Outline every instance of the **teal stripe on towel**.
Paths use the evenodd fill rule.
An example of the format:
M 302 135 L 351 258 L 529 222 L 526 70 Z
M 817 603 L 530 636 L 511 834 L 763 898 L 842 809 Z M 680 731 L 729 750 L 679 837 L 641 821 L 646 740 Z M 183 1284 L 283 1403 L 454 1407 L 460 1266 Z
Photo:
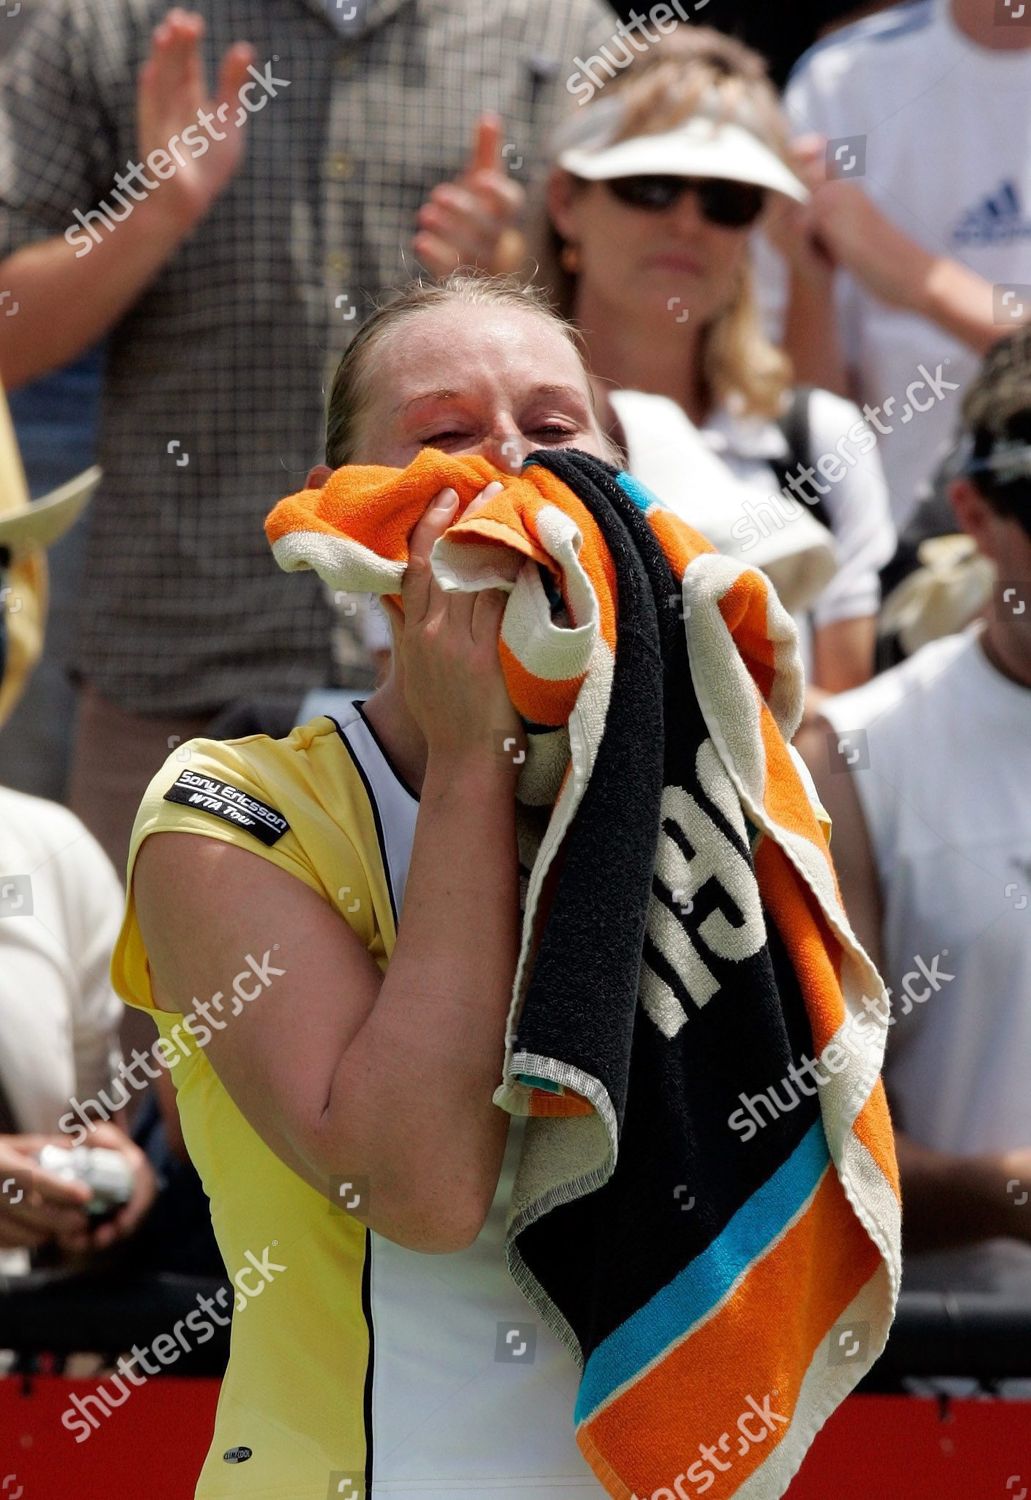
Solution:
M 585 1422 L 612 1393 L 636 1376 L 715 1308 L 743 1271 L 761 1256 L 786 1227 L 814 1191 L 831 1161 L 821 1121 L 816 1121 L 788 1159 L 731 1219 L 719 1236 L 678 1275 L 598 1346 L 585 1366 L 574 1411 L 575 1425 Z
M 523 1085 L 560 1095 L 564 1092 L 563 1086 L 552 1080 L 528 1074 L 519 1074 L 518 1081 Z
M 620 471 L 616 478 L 620 487 L 629 498 L 641 511 L 646 512 L 653 506 L 664 508 L 655 495 L 640 481 L 625 471 Z

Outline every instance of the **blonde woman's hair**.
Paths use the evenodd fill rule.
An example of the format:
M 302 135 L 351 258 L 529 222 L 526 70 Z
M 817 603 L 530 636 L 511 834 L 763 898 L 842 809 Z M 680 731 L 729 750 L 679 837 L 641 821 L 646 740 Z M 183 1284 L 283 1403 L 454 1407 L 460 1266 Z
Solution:
M 760 55 L 740 42 L 707 27 L 684 25 L 637 59 L 600 92 L 603 103 L 618 97 L 622 105 L 620 124 L 610 144 L 640 135 L 664 133 L 704 109 L 707 115 L 747 124 L 790 167 L 789 132 L 776 92 Z M 794 378 L 790 359 L 763 334 L 750 266 L 744 265 L 733 301 L 705 329 L 701 343 L 702 372 L 710 399 L 718 405 L 735 398 L 749 414 L 774 418 L 780 415 L 784 394 Z M 563 241 L 550 219 L 542 192 L 532 214 L 531 249 L 538 265 L 537 277 L 565 318 L 573 317 L 577 278 L 562 266 Z M 583 106 L 584 115 L 601 105 L 593 102 Z
M 444 306 L 493 307 L 529 311 L 549 322 L 572 345 L 586 371 L 584 343 L 578 331 L 555 311 L 542 288 L 515 277 L 491 276 L 474 272 L 456 272 L 441 281 L 415 280 L 392 295 L 373 312 L 348 346 L 337 369 L 327 406 L 326 463 L 334 469 L 354 461 L 359 430 L 369 405 L 370 374 L 374 355 L 384 338 L 417 313 Z M 620 464 L 620 454 L 606 436 L 609 461 Z M 596 419 L 599 418 L 589 380 L 587 386 Z M 600 418 L 597 424 L 605 437 Z

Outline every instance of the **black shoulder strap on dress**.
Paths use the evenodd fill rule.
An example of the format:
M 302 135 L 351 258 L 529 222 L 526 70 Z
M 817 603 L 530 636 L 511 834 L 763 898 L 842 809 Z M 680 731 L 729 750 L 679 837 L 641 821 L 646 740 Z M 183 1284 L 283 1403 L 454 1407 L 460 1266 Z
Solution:
M 785 460 L 770 459 L 769 463 L 776 473 L 780 489 L 786 489 L 788 477 L 811 466 L 811 452 L 810 401 L 814 387 L 800 384 L 793 389 L 788 407 L 777 423 L 785 438 L 788 448 L 788 454 Z M 821 497 L 810 484 L 805 491 L 815 497 L 809 508 L 814 518 L 829 530 L 833 530 L 829 515 Z

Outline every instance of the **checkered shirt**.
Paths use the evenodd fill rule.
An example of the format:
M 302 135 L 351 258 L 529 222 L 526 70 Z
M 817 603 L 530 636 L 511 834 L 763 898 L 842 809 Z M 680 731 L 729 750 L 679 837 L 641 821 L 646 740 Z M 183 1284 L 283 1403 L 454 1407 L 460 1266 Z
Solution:
M 315 575 L 284 575 L 274 566 L 261 526 L 279 496 L 300 487 L 323 445 L 324 391 L 369 302 L 416 270 L 410 251 L 415 212 L 431 187 L 464 167 L 479 112 L 498 110 L 512 145 L 505 158 L 524 180 L 540 157 L 548 133 L 573 102 L 565 86 L 576 53 L 588 53 L 613 32 L 614 17 L 598 0 L 368 0 L 358 31 L 336 25 L 325 0 L 191 0 L 207 22 L 203 49 L 210 82 L 225 51 L 237 39 L 253 44 L 257 68 L 289 82 L 248 123 L 244 165 L 213 209 L 109 335 L 98 450 L 105 477 L 94 504 L 72 668 L 109 699 L 135 713 L 205 713 L 243 696 L 298 693 L 331 679 L 331 607 Z M 31 19 L 0 69 L 0 255 L 76 227 L 74 215 L 111 201 L 115 173 L 136 160 L 135 79 L 167 0 L 36 0 Z

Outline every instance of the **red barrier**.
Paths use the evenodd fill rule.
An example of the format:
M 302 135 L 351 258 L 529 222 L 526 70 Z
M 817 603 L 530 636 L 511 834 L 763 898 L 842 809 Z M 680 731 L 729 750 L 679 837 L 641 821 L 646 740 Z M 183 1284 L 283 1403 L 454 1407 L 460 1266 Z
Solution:
M 73 1394 L 84 1398 L 104 1381 L 68 1380 L 50 1376 L 33 1379 L 26 1395 L 19 1379 L 0 1379 L 0 1500 L 138 1500 L 192 1500 L 196 1480 L 210 1442 L 219 1387 L 217 1380 L 153 1379 L 133 1390 L 124 1405 L 114 1409 L 86 1439 L 79 1443 L 60 1421 Z
M 115 1410 L 80 1444 L 60 1422 L 73 1393 L 83 1398 L 101 1382 L 35 1378 L 27 1394 L 18 1380 L 0 1378 L 0 1500 L 136 1500 L 192 1500 L 194 1483 L 210 1439 L 219 1384 L 211 1380 L 156 1379 L 133 1391 L 124 1406 Z M 1026 1500 L 1031 1494 L 1031 1403 L 993 1400 L 951 1402 L 943 1421 L 935 1401 L 901 1397 L 858 1396 L 847 1400 L 821 1432 L 790 1492 L 790 1500 Z

